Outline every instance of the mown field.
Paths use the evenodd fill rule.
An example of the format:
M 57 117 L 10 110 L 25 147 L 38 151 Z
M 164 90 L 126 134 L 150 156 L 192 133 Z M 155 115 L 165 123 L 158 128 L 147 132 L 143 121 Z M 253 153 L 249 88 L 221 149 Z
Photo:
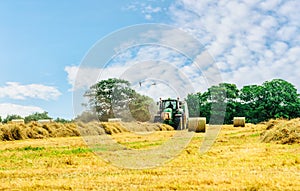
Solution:
M 266 128 L 273 128 L 265 124 L 256 125 L 248 124 L 243 128 L 234 128 L 230 125 L 223 126 L 215 143 L 207 153 L 201 155 L 198 151 L 204 137 L 204 133 L 196 133 L 188 147 L 183 150 L 178 157 L 160 167 L 151 169 L 135 170 L 122 169 L 106 163 L 89 149 L 81 137 L 47 137 L 43 139 L 30 139 L 10 141 L 0 141 L 0 190 L 300 190 L 300 146 L 298 142 L 285 142 L 290 144 L 283 144 L 278 140 L 272 141 L 268 143 L 262 142 L 262 138 L 267 139 L 266 134 L 262 135 Z M 148 135 L 139 135 L 126 132 L 109 135 L 117 141 L 128 147 L 136 149 L 149 149 L 161 144 L 173 135 L 175 131 L 157 131 Z

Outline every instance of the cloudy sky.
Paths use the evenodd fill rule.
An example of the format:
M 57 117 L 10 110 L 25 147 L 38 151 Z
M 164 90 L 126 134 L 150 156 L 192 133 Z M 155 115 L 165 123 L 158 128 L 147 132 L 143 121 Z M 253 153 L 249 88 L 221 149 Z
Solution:
M 108 64 L 105 70 L 101 68 L 84 68 L 82 63 L 96 43 L 110 35 L 115 31 L 139 24 L 148 23 L 166 24 L 184 31 L 198 40 L 212 57 L 223 81 L 236 84 L 240 87 L 250 84 L 260 84 L 267 80 L 281 78 L 290 82 L 300 89 L 300 15 L 299 11 L 300 1 L 296 0 L 195 0 L 187 0 L 135 1 L 123 0 L 109 1 L 75 0 L 71 2 L 66 0 L 60 1 L 46 1 L 30 0 L 16 1 L 2 0 L 0 4 L 0 61 L 1 65 L 0 76 L 0 116 L 4 117 L 8 114 L 18 114 L 23 116 L 35 112 L 47 111 L 53 117 L 73 118 L 73 103 L 74 91 L 79 88 L 86 87 L 94 82 L 93 76 L 97 76 L 101 73 L 101 78 L 128 76 L 132 77 L 133 68 L 155 72 L 155 64 L 148 60 L 159 60 L 159 65 L 165 65 L 171 62 L 172 67 L 165 67 L 165 73 L 168 77 L 178 67 L 187 76 L 196 91 L 204 91 L 206 86 L 203 79 L 203 73 L 195 73 L 193 61 L 189 61 L 177 52 L 162 46 L 143 46 L 118 52 Z M 159 84 L 160 80 L 148 75 L 149 79 L 144 82 L 144 92 L 155 94 L 160 89 L 168 89 L 164 83 Z M 171 39 L 179 39 L 175 32 L 164 36 L 165 41 Z M 81 67 L 83 73 L 90 75 L 81 75 L 78 82 L 78 69 Z M 153 81 L 157 82 L 157 86 L 152 86 Z M 98 56 L 105 56 L 105 51 Z M 137 89 L 142 88 L 134 84 Z M 135 65 L 139 61 L 140 65 Z

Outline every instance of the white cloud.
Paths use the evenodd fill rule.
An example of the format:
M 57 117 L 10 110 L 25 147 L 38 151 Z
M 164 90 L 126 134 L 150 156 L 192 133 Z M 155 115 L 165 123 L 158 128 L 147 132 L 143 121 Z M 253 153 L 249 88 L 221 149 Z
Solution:
M 300 65 L 300 56 L 299 52 L 300 44 L 300 14 L 299 9 L 300 5 L 300 1 L 296 0 L 246 0 L 234 1 L 226 0 L 222 1 L 214 0 L 201 1 L 193 0 L 178 0 L 169 8 L 172 20 L 175 25 L 191 33 L 197 37 L 212 54 L 221 70 L 224 81 L 241 85 L 246 84 L 254 84 L 275 78 L 282 78 L 294 84 L 300 91 L 300 85 L 298 69 Z
M 87 89 L 98 81 L 101 80 L 115 77 L 124 79 L 134 83 L 152 78 L 152 81 L 163 81 L 167 83 L 168 80 L 161 80 L 166 77 L 172 81 L 172 83 L 179 80 L 175 78 L 185 75 L 185 79 L 186 83 L 192 84 L 198 90 L 202 89 L 202 83 L 208 83 L 203 78 L 202 72 L 209 69 L 213 59 L 207 54 L 201 54 L 195 59 L 199 62 L 192 63 L 186 56 L 174 49 L 157 45 L 144 45 L 134 49 L 129 49 L 114 57 L 114 58 L 105 68 L 101 68 L 82 66 L 69 66 L 65 67 L 65 70 L 68 74 L 68 82 L 72 86 L 71 90 L 76 91 L 80 89 Z M 185 40 L 184 37 L 178 37 L 175 42 L 170 39 L 172 38 L 164 38 L 165 34 L 164 33 L 160 39 L 165 39 L 162 44 L 166 44 L 166 41 L 170 41 L 174 44 L 180 44 L 178 39 L 183 39 L 181 44 L 184 44 L 183 49 L 185 51 L 195 48 L 195 43 L 189 43 L 189 41 L 184 45 Z M 162 89 L 154 92 L 162 91 L 160 92 L 166 92 L 166 89 Z M 175 89 L 181 87 L 177 84 L 174 84 Z M 152 97 L 157 97 L 151 93 Z M 134 56 L 125 56 L 127 55 L 136 55 Z M 149 63 L 154 63 L 149 66 Z M 130 53 L 127 51 L 133 51 Z M 161 86 L 156 86 L 157 88 Z
M 7 116 L 8 115 L 14 115 L 12 114 L 21 115 L 19 116 L 24 117 L 36 112 L 38 112 L 40 113 L 45 111 L 42 108 L 34 106 L 28 106 L 20 105 L 9 103 L 0 103 L 0 116 L 3 118 Z
M 153 7 L 150 5 L 148 5 L 142 4 L 142 8 L 140 9 L 142 9 L 142 13 L 145 15 L 145 19 L 150 20 L 151 20 L 153 16 L 151 15 L 161 12 L 162 8 L 161 10 L 161 7 Z
M 110 78 L 116 78 L 120 76 L 126 69 L 128 66 L 124 65 L 122 66 L 113 66 L 105 68 L 95 68 L 89 67 L 71 66 L 67 66 L 66 65 L 65 70 L 68 74 L 67 79 L 69 83 L 72 87 L 70 90 L 73 91 L 81 89 L 87 89 L 92 85 L 94 85 L 97 81 Z
M 145 17 L 145 19 L 150 20 L 152 19 L 152 15 L 150 14 L 146 14 Z
M 54 99 L 58 98 L 61 94 L 57 89 L 56 87 L 51 86 L 47 86 L 40 84 L 34 84 L 22 85 L 17 82 L 7 82 L 5 86 L 0 87 L 0 98 L 6 98 L 23 100 L 27 98 L 31 98 L 47 100 Z

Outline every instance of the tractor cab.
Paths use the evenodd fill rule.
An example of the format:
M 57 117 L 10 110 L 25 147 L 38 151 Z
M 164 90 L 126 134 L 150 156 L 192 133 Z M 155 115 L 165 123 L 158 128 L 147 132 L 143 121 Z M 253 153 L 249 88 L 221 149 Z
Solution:
M 162 100 L 162 103 L 161 104 L 163 109 L 169 108 L 173 110 L 175 110 L 179 108 L 178 101 L 179 100 L 173 100 L 167 99 L 169 100 Z

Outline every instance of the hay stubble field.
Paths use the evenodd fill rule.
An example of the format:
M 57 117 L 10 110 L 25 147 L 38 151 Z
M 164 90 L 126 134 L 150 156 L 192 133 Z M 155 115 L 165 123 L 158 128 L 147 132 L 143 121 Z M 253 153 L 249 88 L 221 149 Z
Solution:
M 204 133 L 196 133 L 188 147 L 183 150 L 180 155 L 164 165 L 157 168 L 137 170 L 122 169 L 106 163 L 89 149 L 81 137 L 65 137 L 38 139 L 30 139 L 0 142 L 0 190 L 300 190 L 300 144 L 278 144 L 274 142 L 266 143 L 261 141 L 261 134 L 267 127 L 263 124 L 257 125 L 247 124 L 245 128 L 235 128 L 231 125 L 224 125 L 215 143 L 207 153 L 201 155 L 198 151 L 204 137 Z M 118 142 L 130 148 L 137 149 L 149 149 L 161 144 L 173 135 L 175 131 L 158 131 L 148 135 L 141 135 L 127 132 L 110 135 Z

